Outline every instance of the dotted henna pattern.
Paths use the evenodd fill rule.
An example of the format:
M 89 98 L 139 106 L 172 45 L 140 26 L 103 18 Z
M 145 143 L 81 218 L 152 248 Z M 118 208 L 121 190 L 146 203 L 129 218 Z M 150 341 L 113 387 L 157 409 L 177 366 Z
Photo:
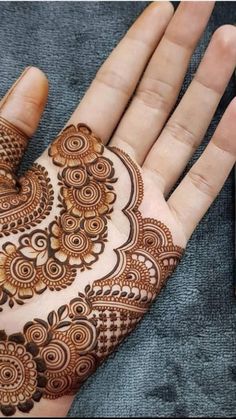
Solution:
M 20 237 L 18 246 L 7 241 L 0 253 L 0 306 L 8 302 L 11 309 L 15 303 L 22 304 L 36 294 L 42 294 L 46 289 L 59 291 L 72 284 L 76 276 L 76 267 L 81 270 L 90 269 L 103 252 L 107 238 L 107 221 L 110 217 L 116 197 L 113 186 L 115 182 L 113 163 L 103 155 L 104 147 L 101 142 L 86 125 L 80 123 L 77 127 L 73 126 L 68 127 L 58 136 L 49 149 L 49 154 L 52 158 L 54 164 L 59 167 L 58 180 L 60 191 L 58 202 L 60 213 L 49 225 L 45 230 L 36 230 Z M 12 184 L 12 191 L 9 185 L 4 194 L 0 195 L 0 236 L 23 231 L 28 228 L 36 225 L 51 212 L 53 200 L 53 190 L 44 168 L 36 163 L 30 171 L 23 177 L 19 179 L 19 192 Z
M 88 377 L 135 327 L 149 307 L 170 274 L 176 266 L 183 252 L 181 248 L 173 244 L 172 236 L 168 228 L 161 222 L 150 218 L 143 218 L 139 210 L 143 195 L 143 186 L 141 176 L 138 169 L 128 156 L 114 147 L 112 151 L 117 154 L 129 171 L 132 188 L 130 199 L 124 211 L 130 222 L 130 227 L 133 233 L 122 247 L 116 250 L 118 263 L 110 274 L 95 281 L 90 285 L 85 286 L 84 292 L 57 310 L 49 313 L 47 320 L 37 319 L 28 322 L 21 333 L 8 336 L 3 331 L 0 335 L 0 411 L 5 415 L 11 416 L 18 410 L 29 413 L 35 402 L 39 401 L 41 397 L 48 399 L 54 399 L 64 395 L 74 394 Z M 59 157 L 54 148 L 53 154 L 56 163 L 62 165 L 66 163 L 73 167 L 74 161 L 71 157 L 67 157 L 60 140 L 57 148 L 60 152 Z M 90 163 L 94 156 L 89 146 L 86 157 Z M 74 214 L 73 226 L 78 226 L 77 214 Z M 104 229 L 104 225 L 98 223 L 94 228 Z M 84 216 L 83 223 L 92 221 Z M 23 243 L 29 239 L 22 237 Z M 31 367 L 29 380 L 29 362 Z M 62 224 L 67 225 L 66 218 Z M 55 238 L 60 236 L 54 232 Z M 97 211 L 94 217 L 99 217 Z M 66 263 L 70 266 L 68 257 Z M 9 347 L 9 342 L 15 343 Z M 21 361 L 24 352 L 24 362 Z M 35 379 L 39 374 L 39 380 Z
M 10 123 L 4 119 L 5 118 L 0 117 L 0 168 L 8 172 L 15 172 L 17 169 L 23 154 L 27 145 L 28 139 L 24 134 Z

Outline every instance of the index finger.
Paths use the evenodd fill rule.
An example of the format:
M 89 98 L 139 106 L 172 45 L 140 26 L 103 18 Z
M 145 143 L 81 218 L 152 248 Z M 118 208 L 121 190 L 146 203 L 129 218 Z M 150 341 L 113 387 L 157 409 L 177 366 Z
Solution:
M 130 98 L 133 93 L 140 78 L 151 56 L 159 42 L 173 14 L 173 5 L 169 2 L 156 2 L 149 5 L 131 27 L 128 32 L 101 67 L 87 92 L 68 122 L 68 124 L 76 124 L 81 121 L 86 124 L 106 143 L 109 139 L 113 131 L 120 119 Z

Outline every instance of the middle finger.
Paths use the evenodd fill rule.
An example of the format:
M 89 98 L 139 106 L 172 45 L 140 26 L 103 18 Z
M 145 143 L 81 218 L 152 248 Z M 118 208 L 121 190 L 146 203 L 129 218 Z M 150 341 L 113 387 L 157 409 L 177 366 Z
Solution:
M 180 5 L 170 23 L 146 70 L 129 108 L 120 123 L 111 141 L 111 145 L 124 149 L 135 158 L 138 163 L 142 163 L 147 153 L 159 134 L 177 98 L 191 57 L 197 43 L 205 28 L 214 6 L 214 2 L 183 2 Z

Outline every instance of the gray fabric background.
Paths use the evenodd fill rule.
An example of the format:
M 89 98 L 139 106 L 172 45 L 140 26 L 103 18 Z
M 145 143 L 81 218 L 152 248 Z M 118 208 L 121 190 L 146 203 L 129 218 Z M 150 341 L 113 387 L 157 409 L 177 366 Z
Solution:
M 183 262 L 139 327 L 113 356 L 85 384 L 72 407 L 69 416 L 86 417 L 155 417 L 190 417 L 195 416 L 236 417 L 236 382 L 235 331 L 236 307 L 233 291 L 234 267 L 233 176 L 231 176 L 214 204 L 191 239 Z M 145 2 L 68 2 L 0 2 L 0 96 L 4 93 L 26 65 L 37 65 L 47 73 L 51 85 L 49 102 L 38 132 L 31 142 L 22 169 L 28 167 L 61 128 L 84 93 L 99 66 L 136 17 L 145 6 Z M 222 2 L 217 4 L 209 26 L 193 58 L 184 87 L 189 83 L 211 34 L 220 24 L 236 22 L 236 5 L 232 2 Z M 208 133 L 204 146 L 209 139 L 226 105 L 235 92 L 235 85 L 232 81 Z

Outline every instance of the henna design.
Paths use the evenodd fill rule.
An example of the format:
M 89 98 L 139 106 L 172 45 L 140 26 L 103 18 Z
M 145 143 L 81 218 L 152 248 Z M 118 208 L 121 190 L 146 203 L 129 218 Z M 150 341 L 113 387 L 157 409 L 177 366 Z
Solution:
M 104 251 L 104 246 L 107 239 L 107 221 L 110 217 L 116 197 L 113 187 L 113 183 L 117 180 L 114 176 L 114 172 L 113 163 L 102 155 L 104 151 L 104 147 L 101 142 L 85 124 L 78 124 L 77 127 L 71 126 L 65 129 L 54 142 L 49 150 L 49 155 L 52 156 L 54 163 L 60 166 L 64 167 L 62 171 L 58 176 L 61 189 L 61 194 L 60 199 L 62 203 L 62 210 L 60 216 L 51 226 L 51 237 L 50 239 L 51 247 L 55 252 L 55 257 L 62 263 L 66 262 L 81 269 L 90 268 L 93 263 L 98 260 L 99 255 Z
M 34 164 L 31 170 L 29 170 L 25 176 L 23 176 L 17 181 L 14 173 L 18 166 L 27 144 L 27 137 L 6 120 L 0 117 L 0 237 L 14 233 L 21 232 L 30 227 L 34 226 L 40 222 L 50 213 L 53 200 L 53 191 L 48 176 L 47 171 L 39 165 Z
M 97 157 L 103 153 L 104 147 L 99 139 L 92 133 L 91 129 L 84 124 L 78 124 L 76 128 L 73 124 L 65 129 L 64 130 L 53 143 L 50 147 L 49 151 L 49 155 L 53 158 L 54 163 L 59 166 L 63 167 L 67 166 L 72 167 L 76 167 L 81 164 L 82 166 L 90 163 L 96 160 Z
M 7 121 L 2 117 L 0 117 L 0 168 L 5 170 L 10 173 L 15 172 L 19 164 L 26 147 L 28 140 L 27 136 Z
M 7 336 L 4 331 L 0 332 L 0 411 L 7 416 L 13 415 L 17 408 L 23 412 L 29 412 L 33 407 L 35 402 L 39 402 L 42 396 L 51 399 L 57 398 L 67 394 L 73 394 L 89 375 L 96 369 L 98 362 L 95 350 L 97 339 L 96 321 L 74 313 L 82 300 L 78 298 L 71 302 L 69 306 L 65 305 L 59 308 L 58 312 L 51 312 L 48 316 L 47 321 L 37 319 L 26 324 L 22 333 Z M 90 309 L 87 305 L 87 314 Z
M 4 304 L 8 299 L 10 307 L 14 306 L 14 301 L 21 305 L 24 299 L 32 298 L 34 293 L 41 294 L 47 287 L 51 290 L 60 290 L 71 284 L 74 280 L 76 276 L 76 270 L 67 265 L 62 265 L 54 259 L 49 257 L 48 242 L 48 235 L 40 230 L 36 230 L 30 235 L 25 235 L 21 237 L 20 242 L 21 246 L 17 249 L 15 245 L 7 243 L 3 246 L 3 252 L 0 252 L 0 284 L 2 294 L 0 304 Z
M 76 276 L 75 266 L 82 271 L 91 267 L 103 252 L 107 238 L 107 222 L 113 209 L 113 204 L 116 198 L 113 187 L 115 181 L 113 163 L 102 155 L 104 147 L 99 139 L 84 124 L 80 124 L 76 127 L 72 126 L 64 130 L 50 147 L 49 153 L 56 165 L 63 168 L 58 174 L 58 183 L 60 187 L 59 203 L 60 215 L 44 230 L 37 230 L 32 233 L 20 237 L 18 246 L 12 243 L 6 243 L 0 253 L 0 306 L 8 302 L 9 306 L 13 307 L 14 303 L 23 304 L 25 300 L 43 292 L 47 289 L 59 291 L 72 284 Z M 5 195 L 0 196 L 0 235 L 21 232 L 43 220 L 50 212 L 52 207 L 53 191 L 46 172 L 44 168 L 37 164 L 23 177 L 19 181 L 20 188 L 18 193 L 13 184 L 10 192 L 10 182 Z
M 43 390 L 46 385 L 47 381 L 44 374 L 46 367 L 45 363 L 39 355 L 38 347 L 32 342 L 28 343 L 22 333 L 7 336 L 3 330 L 0 334 L 0 410 L 4 415 L 9 416 L 14 414 L 17 408 L 22 412 L 29 412 L 32 408 L 34 404 L 34 401 L 39 401 L 43 394 Z
M 11 193 L 8 187 L 6 194 L 0 194 L 0 237 L 7 236 L 11 233 L 15 234 L 18 232 L 22 232 L 38 224 L 50 214 L 53 202 L 53 189 L 49 179 L 47 171 L 41 166 L 35 163 L 30 170 L 23 176 L 19 180 L 12 188 Z
M 161 222 L 151 218 L 143 218 L 139 210 L 143 195 L 143 188 L 141 176 L 137 167 L 126 154 L 116 149 L 112 149 L 120 158 L 129 171 L 133 192 L 127 205 L 123 212 L 129 217 L 131 233 L 126 243 L 115 251 L 117 255 L 117 263 L 113 270 L 108 275 L 85 286 L 84 291 L 67 304 L 62 306 L 56 311 L 50 312 L 46 320 L 36 319 L 27 323 L 22 332 L 8 337 L 2 332 L 4 343 L 12 340 L 12 336 L 21 336 L 20 344 L 26 348 L 27 353 L 33 353 L 29 349 L 34 348 L 34 353 L 42 362 L 43 368 L 39 371 L 43 378 L 43 398 L 54 399 L 67 394 L 74 394 L 88 377 L 136 326 L 178 263 L 183 251 L 180 247 L 174 245 L 171 233 L 167 227 Z M 32 235 L 30 239 L 26 236 L 22 237 L 21 242 L 35 251 L 34 258 L 38 258 L 38 264 L 41 269 L 45 268 L 42 262 L 46 256 L 46 237 L 39 241 Z M 14 400 L 4 399 L 5 383 L 0 381 L 0 409 L 2 413 L 10 415 L 22 407 L 18 394 L 14 392 Z M 63 225 L 68 234 L 74 234 L 78 226 L 78 218 L 63 211 Z M 7 370 L 9 362 L 3 351 L 0 343 L 0 370 Z M 31 398 L 24 403 L 24 412 L 28 412 L 33 408 L 33 403 L 39 401 L 28 392 Z M 101 217 L 101 223 L 92 224 L 92 229 L 104 231 L 105 226 L 105 219 Z M 94 219 L 85 217 L 83 221 L 84 232 Z M 9 356 L 16 365 L 20 359 L 17 351 Z M 54 236 L 61 242 L 58 224 Z M 17 380 L 15 377 L 9 380 L 9 386 L 14 386 Z M 65 161 L 61 157 L 56 160 L 61 164 Z M 70 261 L 67 257 L 66 262 L 70 268 Z M 6 247 L 5 252 L 12 250 Z M 54 224 L 51 229 L 55 230 Z

